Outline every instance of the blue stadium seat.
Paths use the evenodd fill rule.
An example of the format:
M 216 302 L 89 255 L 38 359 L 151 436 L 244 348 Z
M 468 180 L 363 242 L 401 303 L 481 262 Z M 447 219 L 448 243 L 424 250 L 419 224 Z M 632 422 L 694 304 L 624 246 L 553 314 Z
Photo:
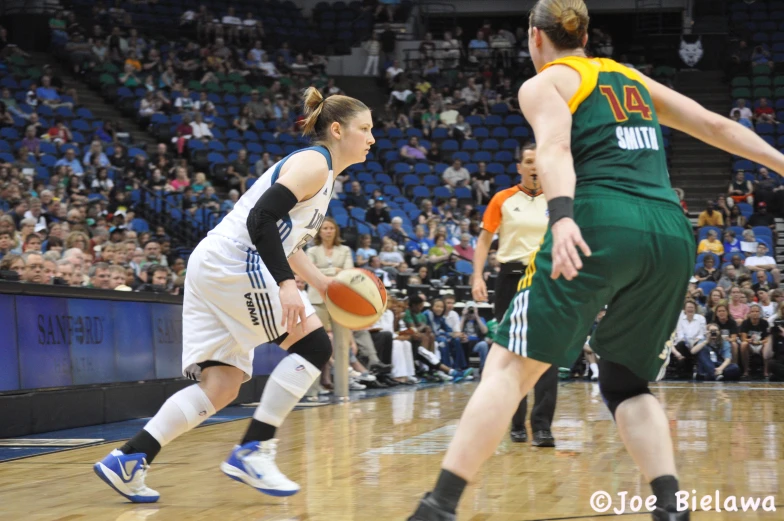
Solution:
M 490 137 L 490 133 L 488 129 L 484 127 L 477 127 L 472 129 L 472 132 L 473 136 L 477 139 L 486 139 Z
M 515 127 L 512 131 L 512 136 L 513 138 L 522 139 L 526 139 L 530 137 L 530 133 L 527 127 Z
M 504 163 L 510 162 L 514 161 L 514 157 L 512 153 L 506 150 L 501 150 L 503 151 L 496 152 L 494 156 L 494 161 Z
M 494 163 L 489 163 L 487 166 L 487 170 L 489 174 L 496 175 L 500 175 L 504 173 L 504 166 L 499 163 L 492 162 Z
M 445 128 L 439 127 L 435 129 L 434 128 L 431 134 L 432 139 L 437 140 L 446 140 L 448 137 L 448 130 Z
M 463 200 L 472 200 L 472 196 L 471 189 L 467 187 L 456 187 L 454 191 L 454 196 L 458 197 L 458 199 Z
M 772 240 L 773 236 L 771 229 L 765 226 L 755 226 L 751 228 L 754 233 L 755 237 L 766 237 Z
M 417 186 L 420 184 L 420 180 L 418 176 L 413 174 L 406 174 L 408 175 L 404 175 L 402 179 L 402 183 L 404 187 L 409 186 Z
M 475 151 L 479 149 L 479 144 L 477 140 L 469 139 L 470 140 L 466 140 L 462 143 L 461 150 L 466 151 Z
M 459 150 L 459 147 L 457 141 L 449 139 L 450 140 L 446 140 L 442 143 L 441 148 L 443 152 L 453 152 Z
M 710 281 L 703 281 L 698 284 L 698 288 L 701 289 L 704 295 L 709 295 L 712 290 L 716 288 L 717 285 L 716 282 Z
M 431 198 L 431 192 L 427 187 L 423 186 L 416 186 L 413 190 L 412 194 L 415 200 L 427 198 Z
M 483 120 L 481 116 L 477 115 L 470 115 L 465 118 L 466 123 L 467 123 L 473 127 L 478 126 L 482 126 L 483 124 Z
M 474 153 L 472 157 L 472 161 L 477 162 L 488 162 L 492 160 L 492 156 L 490 152 L 482 150 L 484 151 L 479 151 Z
M 491 135 L 493 138 L 500 139 L 505 139 L 510 137 L 510 133 L 508 128 L 504 127 L 497 127 L 492 131 Z
M 738 171 L 736 170 L 740 170 L 749 171 L 754 170 L 754 164 L 749 160 L 740 160 L 736 161 L 733 165 L 733 170 Z
M 747 203 L 736 203 L 742 215 L 747 218 L 750 217 L 753 212 L 753 207 Z M 740 238 L 740 236 L 737 237 Z
M 518 114 L 510 114 L 504 118 L 504 125 L 509 127 L 520 126 L 524 125 L 525 122 L 522 116 Z
M 500 149 L 500 147 L 499 142 L 495 139 L 486 139 L 482 144 L 482 148 L 483 150 L 492 151 L 496 151 Z
M 424 186 L 429 187 L 433 187 L 438 186 L 442 183 L 439 177 L 434 175 L 427 175 L 423 178 L 423 182 Z
M 511 177 L 505 174 L 500 174 L 495 177 L 495 181 L 496 185 L 501 186 L 507 187 L 511 186 Z
M 457 151 L 459 152 L 454 152 L 452 155 L 452 160 L 459 160 L 464 163 L 466 163 L 471 160 L 470 159 L 470 155 L 465 151 Z
M 430 164 L 419 162 L 414 165 L 414 173 L 421 175 L 426 175 L 430 174 L 431 170 L 429 165 Z
M 449 199 L 452 195 L 451 191 L 447 187 L 443 186 L 437 186 L 433 191 L 433 196 L 438 199 Z

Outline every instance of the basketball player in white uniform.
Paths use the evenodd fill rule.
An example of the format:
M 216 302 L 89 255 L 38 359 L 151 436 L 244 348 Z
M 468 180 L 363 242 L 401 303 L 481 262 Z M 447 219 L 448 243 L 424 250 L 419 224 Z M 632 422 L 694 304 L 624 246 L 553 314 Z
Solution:
M 161 448 L 235 400 L 241 384 L 251 378 L 254 347 L 266 342 L 277 343 L 289 352 L 271 374 L 245 436 L 220 467 L 228 476 L 275 497 L 295 494 L 300 486 L 286 478 L 276 466 L 276 430 L 317 378 L 332 352 L 330 340 L 310 303 L 297 290 L 294 271 L 323 295 L 329 281 L 311 262 L 301 248 L 316 235 L 327 212 L 335 177 L 350 165 L 364 162 L 373 141 L 371 112 L 361 101 L 345 96 L 322 97 L 318 90 L 311 87 L 305 94 L 304 134 L 312 136 L 316 145 L 293 153 L 271 167 L 240 199 L 230 214 L 198 245 L 189 259 L 183 310 L 183 374 L 200 382 L 175 393 L 137 435 L 94 465 L 95 473 L 117 492 L 133 502 L 156 502 L 160 495 L 145 485 L 146 471 Z

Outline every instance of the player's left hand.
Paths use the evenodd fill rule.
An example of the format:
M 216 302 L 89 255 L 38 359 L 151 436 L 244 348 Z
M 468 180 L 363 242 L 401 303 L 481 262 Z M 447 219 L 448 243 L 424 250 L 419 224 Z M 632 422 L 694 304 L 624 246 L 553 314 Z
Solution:
M 551 231 L 553 237 L 552 260 L 552 267 L 551 278 L 555 280 L 562 275 L 567 280 L 572 280 L 578 275 L 578 271 L 583 268 L 583 264 L 579 254 L 578 247 L 587 258 L 591 255 L 591 250 L 583 239 L 579 228 L 572 218 L 562 218 L 552 226 Z

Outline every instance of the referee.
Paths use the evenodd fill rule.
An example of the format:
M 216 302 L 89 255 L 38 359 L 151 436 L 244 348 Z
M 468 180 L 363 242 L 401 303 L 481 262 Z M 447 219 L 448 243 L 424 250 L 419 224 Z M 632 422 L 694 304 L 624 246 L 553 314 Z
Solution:
M 548 226 L 547 202 L 538 182 L 535 163 L 537 145 L 529 144 L 523 148 L 521 161 L 516 168 L 521 175 L 520 184 L 497 193 L 492 198 L 484 214 L 481 233 L 477 242 L 473 262 L 474 275 L 472 293 L 476 301 L 487 301 L 487 288 L 482 275 L 494 235 L 498 232 L 499 240 L 497 258 L 501 264 L 501 269 L 496 281 L 494 313 L 500 323 L 517 290 L 519 280 L 525 272 L 529 257 L 539 246 Z M 534 388 L 535 403 L 531 416 L 531 424 L 534 435 L 532 445 L 542 447 L 554 447 L 555 443 L 551 430 L 556 404 L 558 376 L 557 367 L 551 366 L 541 377 Z M 515 442 L 526 442 L 528 438 L 525 423 L 527 412 L 527 397 L 524 396 L 512 421 L 511 440 Z

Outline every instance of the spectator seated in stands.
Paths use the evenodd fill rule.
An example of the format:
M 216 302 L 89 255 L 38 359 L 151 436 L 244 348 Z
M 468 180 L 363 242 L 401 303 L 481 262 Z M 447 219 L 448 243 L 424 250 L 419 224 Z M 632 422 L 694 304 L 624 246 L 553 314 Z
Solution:
M 489 344 L 485 339 L 488 334 L 488 328 L 486 322 L 478 313 L 475 302 L 471 301 L 465 303 L 460 321 L 460 325 L 458 330 L 460 334 L 459 338 L 467 359 L 472 352 L 480 357 L 480 374 L 484 367 L 489 348 Z
M 723 237 L 723 243 L 724 255 L 726 255 L 738 253 L 742 253 L 741 246 L 741 241 L 737 239 L 734 231 L 729 229 L 725 229 Z
M 754 197 L 758 204 L 762 202 L 767 203 L 771 213 L 780 206 L 778 200 L 782 194 L 780 193 L 784 188 L 779 181 L 778 176 L 772 176 L 767 168 L 761 167 L 758 172 L 757 177 L 753 184 L 754 193 Z
M 459 244 L 454 247 L 455 253 L 460 256 L 463 260 L 473 261 L 474 253 L 474 248 L 471 243 L 472 241 L 472 236 L 468 233 L 461 233 L 460 240 Z
M 415 228 L 415 237 L 409 240 L 406 245 L 406 251 L 411 259 L 411 264 L 416 265 L 423 263 L 427 263 L 429 250 L 434 246 L 434 242 L 426 236 L 424 225 L 417 225 Z
M 452 256 L 454 252 L 454 248 L 446 242 L 446 236 L 442 233 L 438 233 L 435 237 L 435 244 L 429 251 L 428 256 L 428 260 L 434 276 L 439 278 L 448 275 L 452 264 Z
M 427 159 L 427 149 L 419 144 L 418 138 L 416 136 L 412 136 L 409 140 L 407 144 L 400 149 L 400 155 L 408 161 L 413 163 Z
M 704 226 L 724 227 L 724 220 L 722 214 L 718 210 L 718 206 L 715 201 L 708 201 L 707 208 L 699 214 L 697 226 L 700 228 Z
M 741 249 L 742 253 L 747 257 L 756 254 L 758 242 L 752 229 L 747 229 L 742 232 Z
M 776 286 L 780 285 L 780 271 L 777 267 L 775 259 L 768 255 L 768 248 L 765 243 L 759 242 L 756 249 L 756 255 L 747 257 L 744 262 L 745 266 L 759 278 L 760 276 L 767 277 L 767 273 L 770 273 Z
M 377 197 L 374 202 L 373 207 L 368 209 L 365 216 L 365 222 L 374 227 L 374 228 L 383 223 L 391 224 L 391 219 L 384 197 Z
M 762 318 L 769 320 L 777 312 L 778 303 L 773 300 L 774 295 L 771 294 L 776 292 L 776 297 L 779 293 L 778 289 L 771 292 L 766 288 L 760 288 L 756 290 L 757 302 L 761 307 L 762 311 Z
M 706 238 L 701 241 L 698 247 L 698 253 L 710 252 L 720 257 L 724 255 L 724 248 L 722 243 L 718 239 L 718 233 L 714 230 L 709 230 Z
M 386 288 L 391 288 L 396 286 L 396 281 L 390 277 L 388 271 L 383 268 L 379 255 L 373 255 L 368 260 L 366 269 L 367 269 L 376 275 L 382 282 Z
M 396 278 L 398 274 L 406 269 L 404 258 L 401 252 L 398 250 L 396 242 L 388 237 L 384 237 L 382 241 L 382 249 L 378 256 L 381 262 L 382 267 L 391 277 Z
M 784 382 L 784 306 L 779 306 L 777 313 L 771 320 L 770 327 L 770 334 L 764 344 L 763 351 L 763 357 L 766 363 L 771 382 Z
M 739 334 L 740 332 L 738 323 L 730 316 L 729 308 L 725 301 L 721 301 L 716 305 L 711 322 L 719 327 L 723 339 L 728 342 L 731 350 L 732 358 L 733 363 L 738 363 L 739 359 L 739 351 L 740 347 Z
M 768 210 L 768 206 L 763 200 L 757 203 L 757 210 L 748 218 L 747 225 L 749 227 L 768 227 L 771 231 L 771 237 L 775 238 L 777 235 L 775 218 Z
M 753 205 L 754 204 L 753 191 L 753 186 L 751 182 L 746 179 L 744 171 L 740 170 L 735 175 L 735 179 L 729 186 L 728 192 L 727 205 L 731 208 L 737 203 L 745 203 Z M 714 226 L 721 226 L 724 224 L 722 223 Z
M 733 286 L 730 290 L 729 310 L 732 317 L 737 323 L 741 324 L 747 318 L 750 309 L 748 304 L 746 303 L 742 289 L 738 286 Z
M 753 123 L 754 115 L 750 108 L 746 104 L 746 99 L 739 99 L 737 102 L 737 107 L 731 110 L 738 111 L 738 115 L 739 121 L 743 125 L 753 129 Z M 732 111 L 731 114 L 732 117 Z
M 744 117 L 741 116 L 741 110 L 738 108 L 733 108 L 730 113 L 730 119 L 752 130 L 754 130 L 753 124 L 750 118 Z
M 696 355 L 696 375 L 698 380 L 712 381 L 716 380 L 735 381 L 740 380 L 741 371 L 737 364 L 732 363 L 731 348 L 729 342 L 723 339 L 718 325 L 712 323 L 707 326 L 707 338 L 696 345 L 692 348 L 692 353 Z
M 446 186 L 453 190 L 457 187 L 463 186 L 467 186 L 471 179 L 470 174 L 462 165 L 462 161 L 458 159 L 455 159 L 452 165 L 443 171 L 442 178 Z
M 17 281 L 21 281 L 26 269 L 25 262 L 21 255 L 9 253 L 0 260 L 0 280 Z
M 359 267 L 366 266 L 368 263 L 370 258 L 378 255 L 377 250 L 371 246 L 371 235 L 367 234 L 363 234 L 359 236 L 358 244 L 359 246 L 356 250 L 356 266 Z
M 715 263 L 715 258 L 711 255 L 706 255 L 703 259 L 703 264 L 696 269 L 695 276 L 699 282 L 709 281 L 710 282 L 718 282 L 720 277 L 720 272 Z
M 765 123 L 778 124 L 775 118 L 775 112 L 773 108 L 768 104 L 768 100 L 765 98 L 761 98 L 759 102 L 759 106 L 754 110 L 754 116 L 756 123 Z
M 460 340 L 446 322 L 445 311 L 445 305 L 443 299 L 436 299 L 432 301 L 431 309 L 425 311 L 430 328 L 435 336 L 436 345 L 441 354 L 441 362 L 458 370 L 463 370 L 469 367 Z
M 704 317 L 696 313 L 697 309 L 696 303 L 689 299 L 685 304 L 677 325 L 674 340 L 674 348 L 672 352 L 674 359 L 673 367 L 678 377 L 691 377 L 695 359 L 696 348 L 706 340 L 706 322 Z
M 386 233 L 385 238 L 389 238 L 397 244 L 395 245 L 401 245 L 407 243 L 408 237 L 405 232 L 402 228 L 403 220 L 401 217 L 397 216 L 391 219 L 391 227 Z
M 358 181 L 352 181 L 351 186 L 351 191 L 346 196 L 344 200 L 344 206 L 348 209 L 356 207 L 356 208 L 367 209 L 368 205 L 368 198 L 363 193 L 361 185 Z
M 770 331 L 769 322 L 762 317 L 762 310 L 758 303 L 752 303 L 747 317 L 740 326 L 741 338 L 741 358 L 743 366 L 743 378 L 748 378 L 750 375 L 750 367 L 751 355 L 756 355 L 762 357 L 762 350 Z M 763 358 L 764 366 L 763 376 L 767 378 L 769 376 L 767 362 Z
M 82 164 L 76 157 L 75 151 L 72 147 L 66 150 L 66 151 L 64 156 L 55 163 L 55 168 L 61 166 L 65 166 L 69 168 L 71 172 L 78 176 L 82 176 L 84 174 L 84 170 Z
M 157 264 L 151 264 L 139 273 L 140 278 L 145 282 L 141 285 L 135 290 L 138 292 L 165 293 L 169 293 L 169 271 L 168 267 Z
M 737 284 L 737 276 L 735 268 L 732 264 L 727 264 L 723 269 L 722 275 L 718 282 L 718 286 L 722 288 L 727 294 L 732 287 Z
M 747 224 L 747 220 L 745 216 L 741 212 L 739 207 L 736 205 L 730 209 L 730 216 L 727 226 L 732 226 L 744 228 Z

